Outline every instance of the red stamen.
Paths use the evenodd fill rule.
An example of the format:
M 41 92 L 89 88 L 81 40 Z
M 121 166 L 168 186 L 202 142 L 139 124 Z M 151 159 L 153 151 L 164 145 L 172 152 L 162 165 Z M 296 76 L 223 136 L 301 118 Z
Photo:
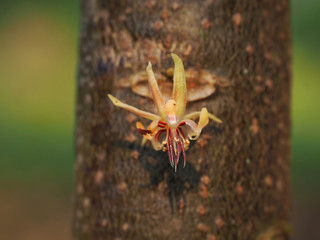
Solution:
M 186 138 L 181 128 L 178 128 L 179 131 L 182 136 L 183 140 L 184 143 L 186 139 Z
M 167 142 L 168 154 L 170 163 L 173 168 L 173 156 L 174 154 L 173 149 L 171 131 L 169 127 L 167 134 Z
M 186 164 L 186 159 L 184 146 L 183 144 L 185 140 L 183 132 L 179 127 L 177 131 L 177 132 L 179 140 L 178 145 L 178 161 L 179 159 L 181 150 L 182 150 L 184 161 L 184 168 Z M 181 133 L 183 138 L 184 138 L 182 143 L 181 139 L 182 140 L 180 135 L 179 132 Z
M 158 126 L 163 128 L 164 127 L 168 125 L 164 122 L 160 121 L 158 121 Z
M 183 126 L 186 125 L 186 122 L 182 121 L 179 125 L 179 126 Z
M 153 132 L 151 130 L 141 129 L 142 128 L 137 128 L 138 133 L 139 133 L 143 135 L 151 134 Z
M 177 128 L 174 134 L 171 132 L 171 128 L 167 128 L 167 149 L 170 163 L 172 167 L 174 166 L 176 172 L 179 160 L 181 153 L 182 152 L 184 160 L 184 168 L 186 164 L 186 159 L 184 145 L 184 135 L 181 129 Z M 176 144 L 177 148 L 175 153 L 174 149 L 174 145 L 172 144 Z M 159 132 L 162 132 L 162 130 L 159 130 L 156 135 L 158 137 Z M 181 132 L 181 136 L 180 134 Z
M 174 160 L 175 160 L 175 173 L 177 169 L 177 162 L 178 164 L 177 159 L 176 156 Z
M 176 159 L 176 165 L 178 164 L 180 156 L 181 150 L 181 140 L 178 130 L 176 130 L 176 133 L 179 140 L 177 146 L 177 151 L 178 151 Z M 177 166 L 174 167 L 176 168 Z
M 186 158 L 185 151 L 183 143 L 180 142 L 182 149 L 183 156 L 184 160 L 184 168 L 186 164 Z
M 160 130 L 156 133 L 155 138 L 157 140 L 159 140 L 160 134 L 166 131 L 166 129 L 162 129 Z

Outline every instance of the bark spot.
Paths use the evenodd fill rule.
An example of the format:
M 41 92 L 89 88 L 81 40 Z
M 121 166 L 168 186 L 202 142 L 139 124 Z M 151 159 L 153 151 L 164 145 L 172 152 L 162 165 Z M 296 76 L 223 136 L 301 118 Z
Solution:
M 200 232 L 205 233 L 207 233 L 209 230 L 208 226 L 203 223 L 199 223 L 197 226 L 197 228 Z
M 91 202 L 90 199 L 91 198 L 85 197 L 83 199 L 83 206 L 84 208 L 88 208 L 89 207 Z
M 82 165 L 83 161 L 84 161 L 83 156 L 80 152 L 77 156 L 77 163 L 76 163 L 78 168 L 79 167 Z
M 257 94 L 261 94 L 263 92 L 264 88 L 260 85 L 256 85 L 254 89 L 255 89 L 255 91 Z
M 85 97 L 85 103 L 88 105 L 92 103 L 92 98 L 90 94 L 86 94 Z
M 146 4 L 147 8 L 151 9 L 156 5 L 156 1 L 154 0 L 149 0 L 149 2 L 148 0 Z
M 211 235 L 211 234 L 207 236 L 207 240 L 216 240 L 216 239 L 215 235 Z
M 268 78 L 265 83 L 266 86 L 270 89 L 274 88 L 273 87 L 273 83 L 271 79 L 269 78 Z
M 200 187 L 201 189 L 199 193 L 200 195 L 203 199 L 207 199 L 208 198 L 208 194 L 207 187 L 205 185 L 201 184 Z
M 77 144 L 79 146 L 83 145 L 84 141 L 84 137 L 81 135 L 79 137 L 78 135 Z
M 272 56 L 270 52 L 268 51 L 266 51 L 264 55 L 265 59 L 267 60 L 271 60 Z
M 125 231 L 127 231 L 129 228 L 129 224 L 128 223 L 124 223 L 122 226 L 122 230 Z
M 97 185 L 100 185 L 101 184 L 104 177 L 104 173 L 100 170 L 98 170 L 95 175 L 94 180 Z
M 206 185 L 208 185 L 210 182 L 210 180 L 208 176 L 206 175 L 205 175 L 201 177 L 201 182 L 205 184 Z
M 242 195 L 244 191 L 243 186 L 239 183 L 238 182 L 236 189 L 236 191 L 238 195 Z
M 202 216 L 206 213 L 205 207 L 202 205 L 200 205 L 197 210 L 198 214 Z
M 284 183 L 280 180 L 278 180 L 276 184 L 276 186 L 278 190 L 278 191 L 282 191 L 284 187 L 283 184 Z
M 137 120 L 137 116 L 131 113 L 127 114 L 127 115 L 126 119 L 129 124 L 131 124 L 135 121 Z
M 165 8 L 162 12 L 161 16 L 164 21 L 166 22 L 168 19 L 168 12 Z
M 216 216 L 215 223 L 218 228 L 222 228 L 225 224 L 224 220 L 219 216 L 217 218 Z
M 253 52 L 253 48 L 251 44 L 248 44 L 245 49 L 248 54 L 251 55 L 252 55 Z
M 76 213 L 76 217 L 80 219 L 83 217 L 83 214 L 81 210 L 77 210 Z
M 77 188 L 77 193 L 80 194 L 84 193 L 83 192 L 83 185 L 82 184 L 78 184 L 76 190 Z
M 171 7 L 173 11 L 177 11 L 180 7 L 180 6 L 177 2 L 173 2 L 171 6 Z
M 136 150 L 135 150 L 131 153 L 131 157 L 136 160 L 138 160 L 139 156 L 139 152 Z
M 153 27 L 156 31 L 158 31 L 162 29 L 163 25 L 163 21 L 159 20 L 158 20 L 154 22 Z
M 129 142 L 134 142 L 138 139 L 137 138 L 133 133 L 131 130 L 129 134 L 126 138 L 126 140 Z
M 103 218 L 100 223 L 102 227 L 106 227 L 108 223 L 108 220 L 105 218 Z
M 104 151 L 102 151 L 98 153 L 97 152 L 96 156 L 99 161 L 101 161 L 105 160 L 106 156 L 106 152 Z
M 259 132 L 258 119 L 256 118 L 254 118 L 251 126 L 251 130 L 254 135 L 255 135 Z
M 257 82 L 260 83 L 261 83 L 263 79 L 262 80 L 262 76 L 258 75 L 256 78 Z
M 118 190 L 122 193 L 127 189 L 127 184 L 124 182 L 121 183 L 117 185 Z
M 208 19 L 206 18 L 202 20 L 202 25 L 206 32 L 208 31 L 210 27 L 210 23 Z
M 239 26 L 241 24 L 242 18 L 241 14 L 240 13 L 236 13 L 233 15 L 233 19 L 235 26 Z
M 180 198 L 179 205 L 179 215 L 182 216 L 184 212 L 184 208 L 185 206 L 184 201 L 181 199 Z
M 267 187 L 272 187 L 273 183 L 273 180 L 271 176 L 269 175 L 267 175 L 264 180 L 264 184 L 265 183 Z

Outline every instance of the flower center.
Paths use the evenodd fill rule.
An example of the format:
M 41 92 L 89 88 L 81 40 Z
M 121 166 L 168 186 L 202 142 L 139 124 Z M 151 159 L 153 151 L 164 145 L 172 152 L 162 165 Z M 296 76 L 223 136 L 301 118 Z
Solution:
M 167 122 L 169 126 L 169 127 L 174 129 L 179 125 L 180 121 L 180 119 L 178 119 L 178 117 L 174 114 L 170 115 L 168 115 L 167 118 Z

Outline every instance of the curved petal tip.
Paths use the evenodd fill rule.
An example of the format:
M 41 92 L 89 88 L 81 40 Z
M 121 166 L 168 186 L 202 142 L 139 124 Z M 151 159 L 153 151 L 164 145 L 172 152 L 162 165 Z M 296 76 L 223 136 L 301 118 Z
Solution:
M 186 81 L 184 68 L 183 63 L 179 56 L 173 53 L 171 53 L 172 58 L 174 62 L 175 67 L 174 65 L 173 88 L 173 98 L 176 102 L 177 106 L 176 114 L 180 117 L 183 115 L 186 107 L 187 98 L 187 94 Z

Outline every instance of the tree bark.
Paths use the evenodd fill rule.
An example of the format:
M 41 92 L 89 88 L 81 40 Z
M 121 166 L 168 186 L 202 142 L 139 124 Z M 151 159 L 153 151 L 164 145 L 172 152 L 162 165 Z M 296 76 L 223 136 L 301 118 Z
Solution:
M 179 0 L 174 1 L 160 0 L 83 0 L 82 11 L 78 84 L 76 136 L 76 151 L 73 232 L 74 239 L 278 239 L 288 239 L 290 235 L 290 183 L 289 179 L 290 163 L 290 114 L 291 54 L 289 4 L 287 0 L 207 0 L 201 1 Z M 135 122 L 139 119 L 126 111 L 115 107 L 107 97 L 107 93 L 111 93 L 123 101 L 144 110 L 156 112 L 151 100 L 132 91 L 134 76 L 142 77 L 146 67 L 148 59 L 152 62 L 156 73 L 168 79 L 166 72 L 173 64 L 169 52 L 177 53 L 183 60 L 186 71 L 208 71 L 216 81 L 210 84 L 214 94 L 187 104 L 187 111 L 200 110 L 203 106 L 223 120 L 223 124 L 209 123 L 199 140 L 192 143 L 186 154 L 188 163 L 184 169 L 180 161 L 176 174 L 170 164 L 166 152 L 152 150 L 151 143 L 141 147 L 141 136 L 135 131 Z M 199 85 L 199 78 L 195 78 L 188 86 L 189 93 Z

